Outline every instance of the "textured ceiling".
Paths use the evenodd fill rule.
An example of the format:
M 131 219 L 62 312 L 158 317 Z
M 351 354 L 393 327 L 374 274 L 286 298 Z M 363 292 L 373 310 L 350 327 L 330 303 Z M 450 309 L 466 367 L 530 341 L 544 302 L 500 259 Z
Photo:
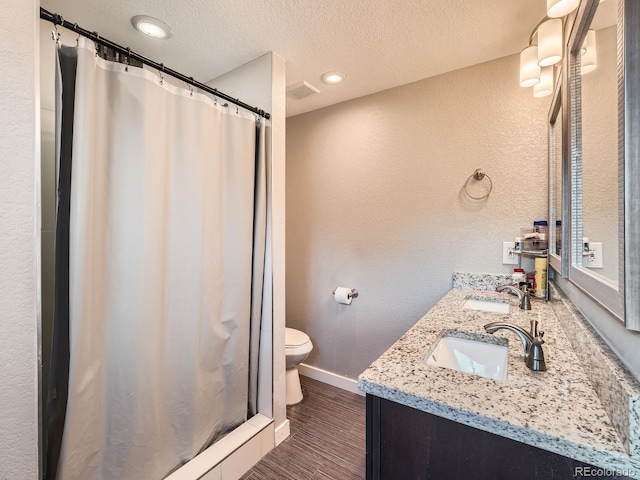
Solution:
M 278 52 L 287 62 L 287 84 L 292 85 L 304 79 L 322 92 L 303 99 L 287 96 L 287 115 L 294 115 L 518 52 L 526 45 L 531 30 L 545 14 L 545 0 L 211 0 L 194 0 L 179 2 L 170 0 L 40 0 L 44 8 L 99 34 L 204 82 L 241 65 L 269 51 Z M 174 35 L 166 41 L 153 40 L 137 33 L 130 24 L 130 17 L 140 14 L 154 16 L 171 26 Z M 340 70 L 348 76 L 340 86 L 326 86 L 320 80 L 320 75 L 329 70 Z M 513 81 L 518 82 L 518 72 L 513 71 Z

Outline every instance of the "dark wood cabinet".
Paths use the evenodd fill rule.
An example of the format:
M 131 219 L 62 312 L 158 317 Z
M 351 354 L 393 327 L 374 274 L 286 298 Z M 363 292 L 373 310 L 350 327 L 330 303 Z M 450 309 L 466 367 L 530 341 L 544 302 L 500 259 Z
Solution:
M 597 473 L 602 469 L 544 450 L 430 414 L 375 396 L 367 395 L 366 413 L 367 417 L 367 480 L 426 479 L 450 480 L 475 479 L 564 480 L 582 477 L 592 479 L 625 479 L 629 477 L 611 475 L 605 471 L 599 477 Z

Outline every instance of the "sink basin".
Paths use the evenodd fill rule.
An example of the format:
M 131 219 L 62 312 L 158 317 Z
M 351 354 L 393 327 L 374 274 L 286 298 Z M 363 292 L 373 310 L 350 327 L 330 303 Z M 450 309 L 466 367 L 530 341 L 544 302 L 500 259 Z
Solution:
M 502 299 L 498 298 L 495 300 L 481 299 L 470 297 L 463 302 L 462 307 L 466 309 L 478 310 L 483 311 L 499 313 L 509 313 L 510 305 L 508 302 L 502 301 Z
M 427 363 L 438 366 L 497 380 L 505 380 L 507 376 L 508 350 L 506 339 L 455 331 L 444 331 L 429 351 L 427 355 Z

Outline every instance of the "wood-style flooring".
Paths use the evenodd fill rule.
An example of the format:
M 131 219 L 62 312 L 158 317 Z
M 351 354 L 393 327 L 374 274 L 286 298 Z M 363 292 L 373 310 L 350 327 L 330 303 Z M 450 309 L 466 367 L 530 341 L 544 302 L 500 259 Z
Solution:
M 314 480 L 319 479 L 344 480 L 365 478 L 365 397 L 342 390 L 301 375 L 304 398 L 300 404 L 287 408 L 287 415 L 290 421 L 290 436 L 268 454 L 241 478 L 244 480 Z

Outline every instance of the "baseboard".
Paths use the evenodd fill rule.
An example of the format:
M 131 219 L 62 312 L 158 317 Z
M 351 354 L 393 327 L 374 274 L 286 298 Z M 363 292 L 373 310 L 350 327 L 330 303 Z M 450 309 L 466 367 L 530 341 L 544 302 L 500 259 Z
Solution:
M 344 390 L 364 396 L 365 394 L 358 387 L 357 381 L 322 369 L 302 363 L 298 366 L 298 372 L 302 375 L 339 388 Z
M 290 435 L 290 423 L 288 419 L 287 419 L 279 425 L 275 430 L 275 446 L 277 446 L 283 441 Z

